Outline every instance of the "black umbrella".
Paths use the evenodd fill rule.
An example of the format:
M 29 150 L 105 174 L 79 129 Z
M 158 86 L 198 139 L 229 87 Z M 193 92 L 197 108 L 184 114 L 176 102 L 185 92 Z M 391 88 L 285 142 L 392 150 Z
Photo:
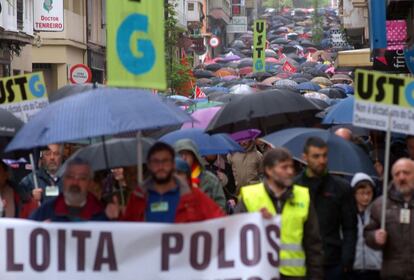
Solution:
M 72 84 L 66 85 L 49 94 L 48 95 L 49 102 L 54 102 L 67 97 L 84 92 L 88 91 L 95 88 L 100 88 L 104 87 L 103 85 L 94 83 L 87 83 L 85 84 Z
M 205 70 L 212 71 L 214 72 L 224 67 L 222 66 L 224 65 L 217 63 L 213 63 L 205 66 Z
M 0 108 L 0 136 L 3 137 L 13 137 L 17 132 L 23 125 L 23 122 L 7 110 Z
M 91 166 L 94 171 L 103 170 L 121 167 L 133 166 L 137 164 L 137 138 L 122 138 L 120 139 L 112 139 L 107 141 L 94 144 L 81 149 L 74 153 L 69 159 L 80 158 L 90 162 Z M 145 160 L 148 151 L 154 142 L 154 141 L 148 138 L 142 138 L 143 158 Z M 107 161 L 105 158 L 105 149 L 107 156 Z
M 312 75 L 305 73 L 296 73 L 292 75 L 291 78 L 291 79 L 300 78 L 304 78 L 308 80 L 310 80 L 314 78 Z
M 299 84 L 308 82 L 311 80 L 304 78 L 301 77 L 297 78 L 292 78 L 291 76 L 290 80 L 291 79 L 297 83 Z
M 246 78 L 253 78 L 257 80 L 258 81 L 262 81 L 267 78 L 271 77 L 272 75 L 266 72 L 254 72 L 256 73 L 251 73 L 247 75 L 246 74 Z
M 246 48 L 246 47 L 245 43 L 241 40 L 235 40 L 232 44 L 231 42 L 231 46 L 232 48 L 241 49 Z
M 206 130 L 211 133 L 225 132 L 230 133 L 252 128 L 258 129 L 262 131 L 266 134 L 288 126 L 303 125 L 312 125 L 315 121 L 314 116 L 320 109 L 301 95 L 297 93 L 287 90 L 273 90 L 258 93 L 245 95 L 239 99 L 232 100 L 227 104 L 218 112 L 210 123 Z
M 232 102 L 230 101 L 235 100 L 241 99 L 244 95 L 238 94 L 227 94 L 219 97 L 214 98 L 214 101 L 226 103 Z
M 214 76 L 213 72 L 206 70 L 197 70 L 193 71 L 193 73 L 196 78 L 208 78 L 215 77 L 215 74 Z
M 271 41 L 272 44 L 285 45 L 286 45 L 290 42 L 287 39 L 283 38 L 280 37 L 280 38 L 275 39 Z
M 324 88 L 318 91 L 319 92 L 325 94 L 327 96 L 332 99 L 342 99 L 347 97 L 347 95 L 342 91 L 336 88 Z
M 249 58 L 247 58 L 240 60 L 240 61 L 238 65 L 238 68 L 250 67 L 253 66 L 253 59 Z

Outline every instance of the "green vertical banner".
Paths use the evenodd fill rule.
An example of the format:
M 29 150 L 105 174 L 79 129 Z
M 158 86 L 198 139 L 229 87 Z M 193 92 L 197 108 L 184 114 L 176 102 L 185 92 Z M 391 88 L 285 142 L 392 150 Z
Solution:
M 265 72 L 265 58 L 266 36 L 266 21 L 264 20 L 255 20 L 254 23 L 254 39 L 253 60 L 253 68 L 254 72 Z
M 112 0 L 107 2 L 107 59 L 108 83 L 110 86 L 125 87 L 135 87 L 153 89 L 165 90 L 167 86 L 166 79 L 164 31 L 164 0 L 142 0 L 138 1 L 124 0 Z

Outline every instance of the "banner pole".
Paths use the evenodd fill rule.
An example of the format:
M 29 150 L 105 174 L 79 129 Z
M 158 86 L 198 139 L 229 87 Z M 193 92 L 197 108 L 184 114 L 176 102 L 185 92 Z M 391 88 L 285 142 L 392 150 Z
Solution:
M 391 110 L 389 110 L 388 115 L 388 121 L 386 134 L 385 157 L 384 166 L 383 187 L 382 201 L 381 218 L 381 229 L 385 230 L 386 216 L 386 207 L 388 192 L 387 194 L 388 188 L 390 157 L 391 127 L 391 123 L 392 119 L 391 114 Z

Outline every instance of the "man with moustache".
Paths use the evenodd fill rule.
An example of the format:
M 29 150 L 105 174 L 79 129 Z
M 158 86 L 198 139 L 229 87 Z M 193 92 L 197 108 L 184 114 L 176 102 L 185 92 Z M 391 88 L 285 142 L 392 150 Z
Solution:
M 118 203 L 108 205 L 108 217 L 111 219 L 117 219 L 125 221 L 137 221 L 171 223 L 181 223 L 201 221 L 224 216 L 223 212 L 217 204 L 199 189 L 191 187 L 187 182 L 180 179 L 175 174 L 175 151 L 170 145 L 160 142 L 156 142 L 150 149 L 147 156 L 147 163 L 148 169 L 151 175 L 142 185 L 137 187 L 130 197 L 125 210 L 121 215 Z
M 46 202 L 31 215 L 29 219 L 37 221 L 66 222 L 89 221 L 104 221 L 108 220 L 103 207 L 93 194 L 88 193 L 88 188 L 93 179 L 93 172 L 88 162 L 78 158 L 75 158 L 67 163 L 66 169 L 63 176 L 63 192 L 53 199 Z
M 393 181 L 388 191 L 388 195 L 386 203 L 386 214 L 385 229 L 381 229 L 381 221 L 383 198 L 379 197 L 373 204 L 371 211 L 371 217 L 370 222 L 365 228 L 365 236 L 367 245 L 376 250 L 382 250 L 383 254 L 383 260 L 381 272 L 382 279 L 405 280 L 414 279 L 414 267 L 413 263 L 414 255 L 414 189 L 414 161 L 407 158 L 399 159 L 393 166 L 392 171 Z

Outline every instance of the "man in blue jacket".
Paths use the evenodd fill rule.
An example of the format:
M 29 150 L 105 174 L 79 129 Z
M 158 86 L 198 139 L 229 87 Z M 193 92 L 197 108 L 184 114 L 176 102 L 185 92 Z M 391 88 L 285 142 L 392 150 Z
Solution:
M 92 194 L 88 193 L 88 188 L 93 179 L 93 172 L 88 162 L 77 158 L 75 158 L 67 163 L 66 169 L 63 176 L 63 192 L 53 199 L 46 202 L 28 218 L 37 221 L 54 221 L 65 222 L 88 221 L 103 221 L 108 220 L 103 207 L 99 201 Z

